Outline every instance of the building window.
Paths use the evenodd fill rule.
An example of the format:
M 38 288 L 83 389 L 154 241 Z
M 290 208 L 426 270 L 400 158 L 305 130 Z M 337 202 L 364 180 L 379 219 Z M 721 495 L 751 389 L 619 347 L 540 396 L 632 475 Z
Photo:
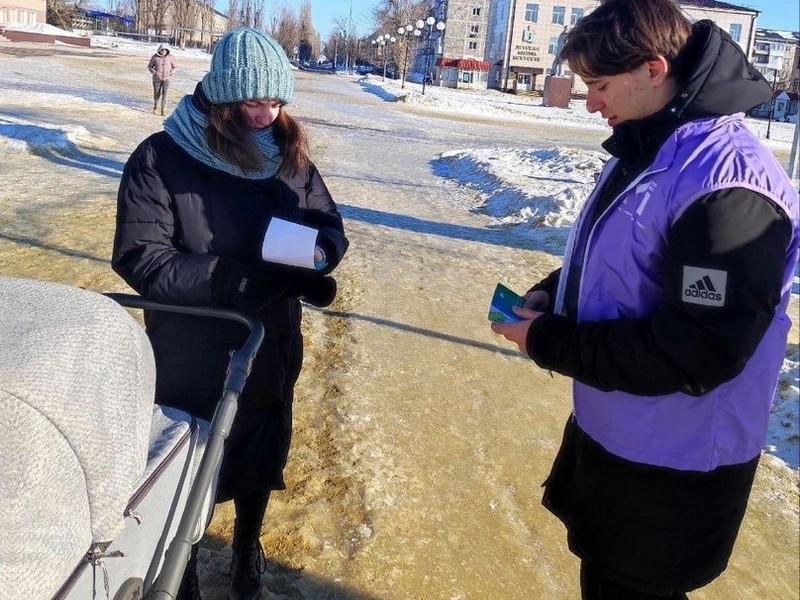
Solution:
M 738 43 L 741 39 L 742 28 L 741 24 L 734 23 L 730 25 L 729 33 L 733 41 Z
M 566 10 L 564 6 L 554 6 L 553 8 L 552 23 L 554 24 L 565 25 L 565 16 Z
M 538 12 L 539 4 L 526 4 L 525 17 L 525 21 L 534 23 L 538 22 Z
M 472 9 L 472 15 L 475 16 L 480 16 L 481 12 L 481 8 L 479 7 Z
M 466 83 L 469 84 L 473 83 L 473 72 L 469 71 L 463 71 L 461 79 L 462 83 Z
M 469 38 L 474 38 L 478 37 L 479 29 L 479 25 L 475 24 L 471 24 L 470 27 Z
M 471 50 L 477 50 L 477 42 L 475 41 L 469 41 L 468 44 L 468 49 Z

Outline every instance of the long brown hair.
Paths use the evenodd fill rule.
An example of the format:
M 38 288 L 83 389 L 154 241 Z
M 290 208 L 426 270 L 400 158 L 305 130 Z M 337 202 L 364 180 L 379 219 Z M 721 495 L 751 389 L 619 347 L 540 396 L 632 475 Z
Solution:
M 263 169 L 266 165 L 265 159 L 255 142 L 250 125 L 243 107 L 243 102 L 224 104 L 210 104 L 208 124 L 204 133 L 209 146 L 214 152 L 227 161 L 238 166 L 247 174 Z M 281 163 L 277 175 L 283 177 L 293 177 L 308 165 L 310 161 L 306 134 L 298 122 L 287 113 L 285 107 L 281 106 L 277 116 L 270 126 L 282 155 Z

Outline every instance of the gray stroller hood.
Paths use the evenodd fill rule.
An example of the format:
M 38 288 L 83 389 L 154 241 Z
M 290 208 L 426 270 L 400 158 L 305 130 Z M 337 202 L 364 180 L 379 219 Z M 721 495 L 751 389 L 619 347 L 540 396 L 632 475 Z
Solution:
M 175 597 L 193 543 L 198 542 L 211 517 L 218 470 L 242 390 L 264 336 L 263 325 L 255 318 L 222 308 L 165 305 L 122 293 L 105 295 L 55 283 L 0 277 L 0 465 L 0 600 L 90 600 L 95 598 L 168 600 Z M 237 349 L 232 349 L 221 396 L 210 425 L 180 410 L 154 405 L 155 373 L 153 353 L 143 328 L 122 306 L 138 309 L 161 310 L 237 321 L 249 329 L 248 339 Z
M 4 435 L 0 436 L 0 504 L 3 512 L 0 530 L 0 598 L 50 599 L 76 567 L 76 561 L 94 544 L 111 541 L 124 529 L 124 510 L 146 466 L 153 411 L 155 368 L 150 344 L 142 328 L 119 304 L 101 295 L 65 285 L 0 277 L 0 426 Z

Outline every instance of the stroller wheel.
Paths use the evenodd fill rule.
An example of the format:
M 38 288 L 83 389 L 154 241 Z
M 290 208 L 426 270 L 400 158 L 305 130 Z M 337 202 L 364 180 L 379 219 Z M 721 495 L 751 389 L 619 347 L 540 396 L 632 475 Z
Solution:
M 143 582 L 141 578 L 128 578 L 120 587 L 113 598 L 113 600 L 140 600 L 143 598 L 142 587 Z

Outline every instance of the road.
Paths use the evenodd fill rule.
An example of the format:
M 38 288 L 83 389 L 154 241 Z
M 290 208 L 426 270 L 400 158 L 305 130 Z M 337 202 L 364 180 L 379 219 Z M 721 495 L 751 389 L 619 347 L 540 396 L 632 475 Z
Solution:
M 563 526 L 540 506 L 541 483 L 548 474 L 570 406 L 570 381 L 538 369 L 490 330 L 485 316 L 490 293 L 498 280 L 522 290 L 558 266 L 559 258 L 494 225 L 480 212 L 478 192 L 436 174 L 440 152 L 481 147 L 570 145 L 597 150 L 600 135 L 550 126 L 440 114 L 390 101 L 366 83 L 347 78 L 298 72 L 298 98 L 290 109 L 308 129 L 313 155 L 343 212 L 352 246 L 337 275 L 341 293 L 327 310 L 305 310 L 306 362 L 297 390 L 293 444 L 286 476 L 289 489 L 273 494 L 261 538 L 269 560 L 263 599 L 350 600 L 565 600 L 577 598 L 577 562 L 566 548 Z M 161 125 L 149 111 L 146 59 L 105 52 L 14 52 L 0 44 L 0 133 L 8 115 L 42 127 L 85 127 L 81 151 L 28 153 L 4 147 L 0 171 L 0 274 L 55 280 L 104 291 L 127 291 L 107 266 L 113 231 L 115 190 L 121 166 L 137 142 Z M 692 600 L 798 599 L 798 477 L 765 458 L 731 565 L 721 579 L 691 595 Z M 232 507 L 221 505 L 200 548 L 201 580 L 208 600 L 226 598 Z M 190 92 L 208 62 L 184 59 L 173 94 Z M 44 93 L 70 93 L 86 102 L 55 103 Z

